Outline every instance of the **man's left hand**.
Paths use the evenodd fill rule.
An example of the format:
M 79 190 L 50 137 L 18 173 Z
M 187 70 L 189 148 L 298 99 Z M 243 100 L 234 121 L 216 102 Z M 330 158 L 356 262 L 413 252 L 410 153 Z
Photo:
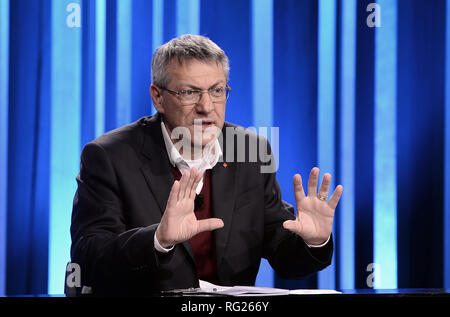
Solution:
M 319 174 L 319 170 L 316 166 L 311 171 L 308 183 L 308 196 L 305 196 L 300 175 L 296 174 L 293 179 L 297 213 L 295 220 L 288 220 L 283 223 L 283 227 L 299 235 L 308 245 L 319 245 L 324 243 L 329 237 L 332 231 L 332 227 L 335 210 L 343 191 L 342 185 L 337 186 L 327 203 L 328 192 L 331 181 L 331 175 L 327 173 L 324 175 L 318 194 L 317 191 Z

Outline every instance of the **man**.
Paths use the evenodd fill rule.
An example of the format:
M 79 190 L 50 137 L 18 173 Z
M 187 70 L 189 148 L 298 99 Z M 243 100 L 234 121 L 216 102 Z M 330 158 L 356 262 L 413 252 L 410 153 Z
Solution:
M 274 172 L 262 173 L 262 167 L 268 164 L 266 159 L 248 160 L 251 141 L 261 146 L 266 140 L 224 121 L 226 103 L 230 89 L 228 85 L 228 60 L 224 52 L 209 39 L 201 36 L 183 35 L 158 48 L 153 57 L 150 94 L 158 115 L 143 118 L 134 123 L 112 131 L 87 144 L 82 152 L 80 172 L 77 178 L 78 188 L 74 201 L 71 230 L 72 240 L 72 261 L 80 264 L 83 285 L 91 286 L 95 294 L 143 294 L 180 288 L 197 287 L 200 279 L 223 285 L 254 285 L 261 258 L 266 257 L 279 276 L 286 278 L 300 278 L 324 268 L 330 264 L 333 250 L 331 233 L 334 211 L 342 193 L 342 186 L 338 186 L 327 203 L 327 198 L 331 177 L 326 173 L 317 193 L 319 168 L 313 168 L 308 181 L 308 195 L 305 196 L 300 175 L 294 175 L 294 189 L 297 211 L 294 217 L 294 207 L 281 200 L 281 194 Z M 233 142 L 224 130 L 233 129 L 233 138 L 244 137 L 245 143 Z M 242 151 L 246 152 L 244 162 L 237 159 Z

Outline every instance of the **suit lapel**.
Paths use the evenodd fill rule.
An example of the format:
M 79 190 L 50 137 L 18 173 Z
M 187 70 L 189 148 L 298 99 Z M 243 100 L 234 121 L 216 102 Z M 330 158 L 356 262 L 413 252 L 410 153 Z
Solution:
M 147 124 L 144 143 L 142 150 L 143 155 L 147 157 L 148 161 L 141 167 L 141 171 L 151 191 L 157 202 L 160 209 L 161 215 L 164 213 L 172 185 L 174 181 L 174 177 L 170 165 L 162 134 L 159 113 L 157 115 L 151 118 Z M 182 242 L 182 244 L 194 262 L 195 263 L 192 249 L 189 241 Z
M 163 140 L 160 124 L 159 114 L 150 118 L 145 128 L 145 136 L 142 151 L 143 155 L 148 158 L 145 164 L 141 167 L 141 171 L 143 174 L 149 187 L 155 198 L 162 214 L 165 209 L 167 201 L 174 179 L 173 175 L 171 171 L 169 161 Z
M 217 256 L 217 264 L 219 268 L 225 253 L 228 239 L 231 229 L 232 220 L 234 209 L 234 205 L 236 190 L 236 186 L 237 164 L 234 162 L 223 162 L 219 161 L 211 172 L 211 199 L 213 216 L 222 219 L 224 223 L 224 227 L 214 231 L 214 235 L 215 239 Z M 223 158 L 226 158 L 226 149 L 223 144 L 227 144 L 223 138 L 222 145 Z M 222 135 L 225 139 L 224 131 L 222 131 Z

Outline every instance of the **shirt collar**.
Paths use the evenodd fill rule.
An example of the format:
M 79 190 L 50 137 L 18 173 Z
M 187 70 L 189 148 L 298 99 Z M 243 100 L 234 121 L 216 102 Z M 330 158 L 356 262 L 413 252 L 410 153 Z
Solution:
M 163 120 L 161 120 L 161 128 L 162 132 L 167 153 L 171 164 L 179 169 L 181 173 L 194 167 L 203 172 L 208 169 L 212 169 L 217 163 L 219 159 L 222 155 L 222 151 L 219 142 L 217 138 L 213 142 L 206 145 L 206 154 L 201 159 L 195 160 L 187 160 L 183 158 L 172 142 L 165 126 Z

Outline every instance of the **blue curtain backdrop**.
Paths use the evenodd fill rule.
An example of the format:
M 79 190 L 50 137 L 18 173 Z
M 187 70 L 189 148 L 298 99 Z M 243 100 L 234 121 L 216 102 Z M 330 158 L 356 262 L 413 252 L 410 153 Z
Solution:
M 227 106 L 226 120 L 246 127 L 270 126 L 279 127 L 279 160 L 278 179 L 286 201 L 293 203 L 292 176 L 299 172 L 306 183 L 311 167 L 316 166 L 333 174 L 333 185 L 344 184 L 344 195 L 336 212 L 334 230 L 335 256 L 331 267 L 302 281 L 279 279 L 263 260 L 256 284 L 286 288 L 450 288 L 450 0 L 227 0 L 0 0 L 0 294 L 63 293 L 65 266 L 69 259 L 69 224 L 81 149 L 88 142 L 103 133 L 154 112 L 148 92 L 151 81 L 150 65 L 153 52 L 157 46 L 184 32 L 207 35 L 225 50 L 230 60 L 232 93 Z

